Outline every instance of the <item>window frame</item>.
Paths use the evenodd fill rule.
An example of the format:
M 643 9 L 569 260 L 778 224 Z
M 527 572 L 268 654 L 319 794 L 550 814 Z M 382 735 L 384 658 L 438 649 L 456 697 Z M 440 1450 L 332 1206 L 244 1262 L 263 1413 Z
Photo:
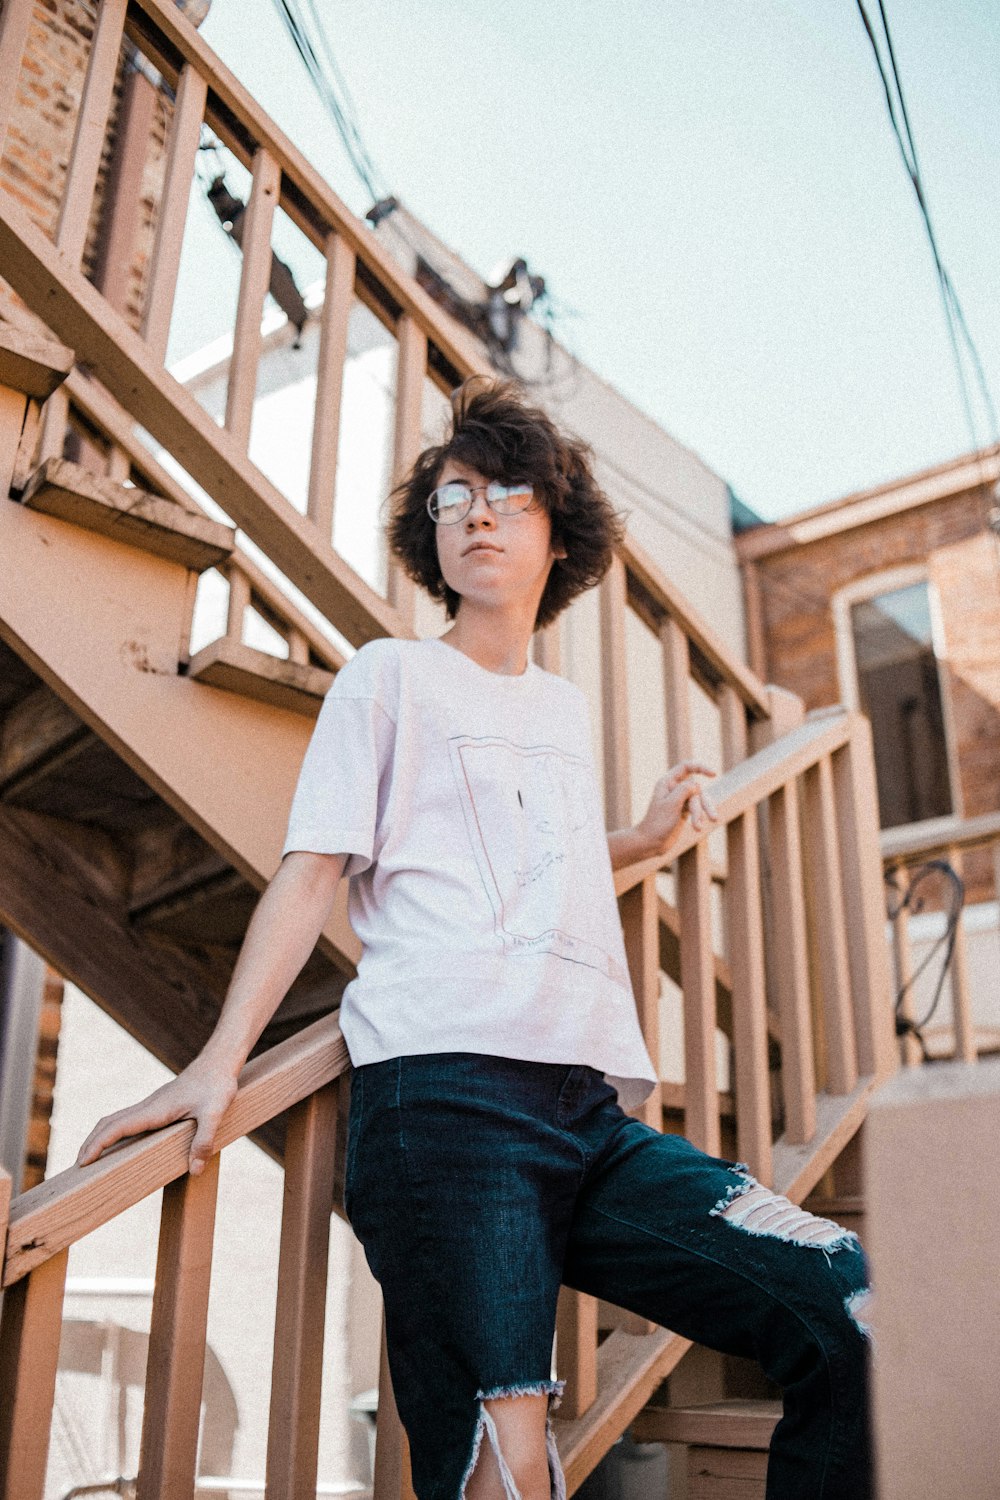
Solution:
M 922 582 L 926 586 L 931 624 L 931 644 L 936 663 L 943 724 L 952 816 L 965 817 L 950 687 L 950 674 L 939 593 L 926 562 L 893 566 L 852 580 L 837 590 L 831 597 L 835 636 L 838 684 L 841 703 L 855 711 L 861 711 L 856 655 L 851 618 L 851 606 Z

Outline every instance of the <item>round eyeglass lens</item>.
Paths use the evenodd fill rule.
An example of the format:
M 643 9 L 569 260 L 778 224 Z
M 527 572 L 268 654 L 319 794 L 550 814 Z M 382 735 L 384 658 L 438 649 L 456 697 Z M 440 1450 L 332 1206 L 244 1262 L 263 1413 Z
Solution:
M 433 491 L 428 498 L 428 510 L 432 518 L 440 524 L 451 524 L 463 520 L 472 508 L 474 489 L 462 481 L 447 482 Z M 533 497 L 533 488 L 526 484 L 507 485 L 497 481 L 491 481 L 485 488 L 485 497 L 488 505 L 498 514 L 515 514 L 527 508 Z

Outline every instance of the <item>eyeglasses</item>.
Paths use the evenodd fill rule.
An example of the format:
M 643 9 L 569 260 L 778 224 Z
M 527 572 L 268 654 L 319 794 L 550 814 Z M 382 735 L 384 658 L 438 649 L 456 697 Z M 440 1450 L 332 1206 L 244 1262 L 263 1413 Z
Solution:
M 462 521 L 471 511 L 475 493 L 482 492 L 489 507 L 495 514 L 512 515 L 525 511 L 534 498 L 533 486 L 526 484 L 504 484 L 494 480 L 483 486 L 472 486 L 462 481 L 451 481 L 437 488 L 428 496 L 427 509 L 436 524 L 453 524 Z

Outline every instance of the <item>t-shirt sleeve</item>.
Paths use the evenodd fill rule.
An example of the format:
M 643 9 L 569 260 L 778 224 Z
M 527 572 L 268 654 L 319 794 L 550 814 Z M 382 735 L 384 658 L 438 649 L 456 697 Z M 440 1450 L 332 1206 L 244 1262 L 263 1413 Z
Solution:
M 349 854 L 344 874 L 350 876 L 368 869 L 375 855 L 380 814 L 384 804 L 395 736 L 394 704 L 387 701 L 385 675 L 372 660 L 360 661 L 361 652 L 338 675 L 324 698 L 299 774 L 281 856 L 293 851 Z

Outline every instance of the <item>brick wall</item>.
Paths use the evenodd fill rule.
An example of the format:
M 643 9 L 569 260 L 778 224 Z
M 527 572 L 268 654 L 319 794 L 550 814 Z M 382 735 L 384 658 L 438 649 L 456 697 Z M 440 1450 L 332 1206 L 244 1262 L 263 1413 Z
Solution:
M 0 186 L 16 198 L 46 235 L 55 236 L 83 88 L 93 28 L 94 4 L 81 0 L 37 0 L 0 167 Z M 127 44 L 122 49 L 112 107 L 89 224 L 83 266 L 89 276 L 101 272 L 100 241 L 107 228 L 109 191 L 121 142 L 118 130 L 124 90 L 147 90 L 152 97 L 147 110 L 140 113 L 147 142 L 138 199 L 131 212 L 134 219 L 133 247 L 121 296 L 115 300 L 133 327 L 140 321 L 166 160 L 165 145 L 173 110 L 172 95 L 163 88 L 152 88 L 142 76 L 128 83 Z M 4 299 L 14 295 L 4 286 Z
M 953 729 L 964 816 L 1000 809 L 1000 546 L 986 528 L 987 503 L 982 490 L 968 490 L 883 519 L 761 557 L 757 562 L 767 678 L 800 694 L 809 709 L 839 701 L 834 621 L 831 599 L 838 590 L 860 578 L 907 564 L 926 564 L 940 603 L 947 660 L 942 683 Z M 968 873 L 978 895 L 985 893 L 989 862 L 982 856 L 968 857 Z

